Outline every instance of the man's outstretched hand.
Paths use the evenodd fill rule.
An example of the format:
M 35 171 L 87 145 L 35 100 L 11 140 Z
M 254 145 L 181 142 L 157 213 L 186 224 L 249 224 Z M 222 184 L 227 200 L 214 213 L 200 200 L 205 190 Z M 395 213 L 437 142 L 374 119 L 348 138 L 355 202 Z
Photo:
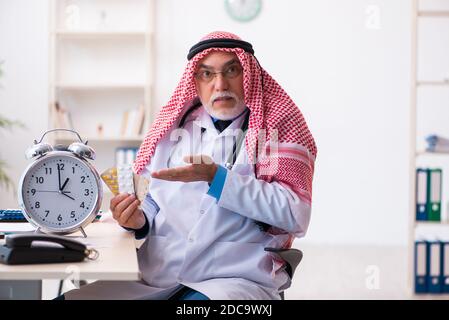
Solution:
M 211 183 L 214 177 L 217 170 L 217 166 L 209 156 L 203 155 L 194 155 L 196 156 L 189 155 L 191 156 L 186 156 L 182 159 L 190 165 L 188 165 L 181 167 L 167 169 L 163 169 L 158 171 L 152 172 L 151 175 L 153 178 L 165 180 L 170 181 L 191 182 L 200 181 L 205 181 Z

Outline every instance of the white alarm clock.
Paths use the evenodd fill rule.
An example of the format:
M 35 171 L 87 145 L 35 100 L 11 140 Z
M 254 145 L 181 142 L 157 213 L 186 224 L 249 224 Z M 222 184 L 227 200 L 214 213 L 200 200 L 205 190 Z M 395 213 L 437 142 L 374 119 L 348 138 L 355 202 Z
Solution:
M 83 228 L 94 220 L 101 206 L 103 192 L 99 175 L 94 167 L 87 160 L 95 160 L 95 151 L 84 142 L 76 131 L 65 129 L 53 129 L 44 133 L 39 142 L 35 140 L 34 145 L 27 150 L 26 155 L 28 159 L 35 158 L 34 162 L 28 166 L 21 177 L 18 189 L 19 204 L 27 220 L 44 233 L 67 234 L 80 230 L 86 236 Z M 76 134 L 80 142 L 74 142 L 67 147 L 53 146 L 42 141 L 46 134 L 55 131 L 68 131 Z

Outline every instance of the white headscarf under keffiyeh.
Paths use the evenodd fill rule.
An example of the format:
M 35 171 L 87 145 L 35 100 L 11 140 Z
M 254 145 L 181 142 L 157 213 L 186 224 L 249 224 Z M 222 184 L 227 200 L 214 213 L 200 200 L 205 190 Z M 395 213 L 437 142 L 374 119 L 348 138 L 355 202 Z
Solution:
M 139 175 L 151 160 L 157 144 L 197 97 L 194 75 L 198 62 L 211 52 L 216 51 L 222 51 L 235 53 L 243 68 L 243 80 L 245 104 L 250 110 L 248 132 L 246 136 L 245 145 L 250 161 L 256 164 L 256 178 L 270 182 L 275 181 L 289 188 L 298 195 L 300 199 L 310 205 L 312 197 L 312 181 L 317 150 L 315 143 L 301 112 L 284 90 L 280 86 L 259 64 L 254 56 L 240 48 L 216 48 L 212 47 L 197 53 L 188 63 L 182 78 L 170 100 L 160 111 L 140 147 L 134 166 L 134 171 Z M 241 40 L 238 36 L 225 32 L 213 32 L 200 40 L 217 39 L 230 39 Z

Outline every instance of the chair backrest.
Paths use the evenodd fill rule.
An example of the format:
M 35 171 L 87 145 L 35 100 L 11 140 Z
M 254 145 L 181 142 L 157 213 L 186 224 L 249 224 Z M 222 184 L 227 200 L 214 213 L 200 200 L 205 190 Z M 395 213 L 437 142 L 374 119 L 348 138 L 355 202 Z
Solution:
M 267 247 L 269 248 L 265 248 L 265 251 L 271 252 L 275 254 L 286 262 L 286 271 L 292 280 L 297 267 L 301 261 L 303 257 L 303 254 L 301 250 L 296 249 L 292 248 L 286 249 L 273 248 Z M 280 292 L 280 295 L 283 300 L 284 298 L 284 292 Z
M 271 248 L 269 247 L 264 249 L 267 251 L 271 252 L 275 254 L 286 262 L 286 271 L 291 278 L 293 278 L 294 273 L 297 267 L 301 261 L 303 257 L 303 254 L 301 250 L 296 249 L 292 248 L 287 249 Z

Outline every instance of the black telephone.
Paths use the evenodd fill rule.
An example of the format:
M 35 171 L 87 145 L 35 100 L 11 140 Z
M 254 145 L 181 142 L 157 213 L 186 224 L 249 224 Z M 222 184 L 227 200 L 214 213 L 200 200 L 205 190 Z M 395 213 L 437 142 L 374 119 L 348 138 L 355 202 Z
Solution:
M 66 237 L 43 234 L 16 234 L 14 235 L 8 235 L 5 239 L 5 244 L 0 247 L 0 262 L 11 265 L 26 264 L 51 263 L 78 262 L 82 261 L 86 258 L 90 258 L 91 253 L 94 252 L 98 254 L 95 250 L 87 249 L 83 243 Z

